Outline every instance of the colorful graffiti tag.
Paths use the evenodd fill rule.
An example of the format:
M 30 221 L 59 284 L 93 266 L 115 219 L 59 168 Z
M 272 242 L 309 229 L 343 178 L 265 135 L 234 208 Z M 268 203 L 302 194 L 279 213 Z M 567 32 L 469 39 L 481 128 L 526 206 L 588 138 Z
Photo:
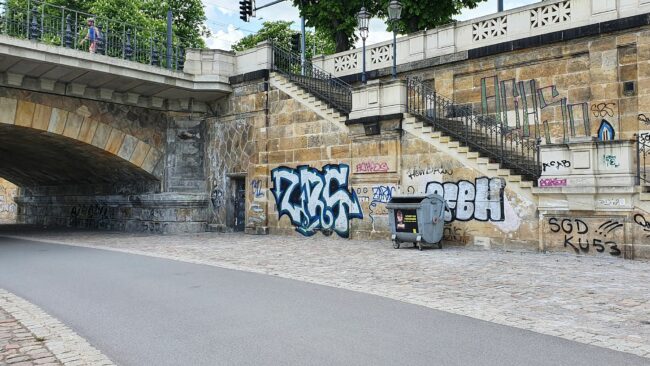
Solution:
M 426 194 L 433 193 L 441 196 L 447 201 L 447 209 L 445 215 L 445 222 L 474 220 L 481 221 L 505 221 L 504 204 L 504 190 L 507 182 L 502 178 L 495 178 L 481 177 L 475 179 L 474 183 L 464 180 L 456 182 L 428 182 L 426 189 Z
M 345 164 L 327 165 L 320 170 L 307 166 L 298 166 L 296 169 L 282 166 L 272 170 L 271 175 L 273 186 L 271 190 L 275 198 L 279 218 L 286 215 L 301 235 L 311 236 L 320 231 L 326 234 L 335 232 L 342 237 L 349 237 L 351 219 L 363 219 L 363 213 L 356 193 L 348 188 L 349 166 Z

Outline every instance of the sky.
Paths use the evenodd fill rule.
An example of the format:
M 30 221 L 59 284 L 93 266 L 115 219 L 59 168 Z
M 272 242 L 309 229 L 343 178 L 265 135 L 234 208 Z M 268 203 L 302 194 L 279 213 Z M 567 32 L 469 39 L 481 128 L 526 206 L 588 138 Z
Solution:
M 297 8 L 292 7 L 292 1 L 287 1 L 258 11 L 255 18 L 252 18 L 250 22 L 244 22 L 239 19 L 239 0 L 202 0 L 206 10 L 207 24 L 212 32 L 212 36 L 205 40 L 209 48 L 230 50 L 232 45 L 245 36 L 251 34 L 260 29 L 264 21 L 288 20 L 295 21 L 292 28 L 300 30 L 300 20 Z M 466 20 L 491 14 L 497 12 L 497 0 L 487 0 L 474 9 L 466 9 L 455 19 L 460 20 Z M 386 26 L 383 20 L 377 19 L 371 19 L 369 26 L 369 37 L 366 44 L 372 44 L 391 39 L 392 34 L 386 31 Z M 509 9 L 537 2 L 541 0 L 504 0 L 504 9 Z M 273 0 L 256 0 L 256 5 L 260 6 L 271 2 Z

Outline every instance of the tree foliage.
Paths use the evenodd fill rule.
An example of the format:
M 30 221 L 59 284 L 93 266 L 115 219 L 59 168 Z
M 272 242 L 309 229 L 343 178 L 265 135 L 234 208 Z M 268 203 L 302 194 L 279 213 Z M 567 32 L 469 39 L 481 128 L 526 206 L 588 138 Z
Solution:
M 48 4 L 65 7 L 69 9 L 89 14 L 99 19 L 109 19 L 111 24 L 125 24 L 159 33 L 164 37 L 166 33 L 167 15 L 168 8 L 172 10 L 173 18 L 172 24 L 174 35 L 179 38 L 186 47 L 204 47 L 205 44 L 202 37 L 209 36 L 209 31 L 205 24 L 206 18 L 205 11 L 201 0 L 66 0 L 48 0 Z M 26 0 L 10 0 L 11 7 L 26 7 Z
M 236 51 L 240 51 L 255 47 L 259 43 L 265 41 L 269 41 L 288 49 L 290 46 L 291 36 L 297 32 L 291 28 L 294 22 L 288 21 L 268 21 L 263 23 L 262 28 L 256 33 L 248 35 L 232 46 L 232 50 Z M 316 48 L 316 54 L 330 54 L 334 52 L 334 45 L 325 35 L 318 31 L 315 33 L 308 31 L 306 34 L 306 50 L 307 58 L 311 58 Z
M 317 1 L 311 0 L 293 0 L 295 6 L 299 8 L 302 15 L 306 18 L 308 26 L 313 27 L 323 32 L 330 40 L 336 44 L 336 52 L 342 52 L 350 49 L 356 40 L 357 22 L 356 16 L 363 5 L 374 16 L 384 19 L 388 17 L 387 9 L 390 0 L 321 0 Z M 401 20 L 395 26 L 399 33 L 409 33 L 432 28 L 452 21 L 454 15 L 458 15 L 463 8 L 474 8 L 479 3 L 486 0 L 401 0 L 403 7 Z M 393 26 L 389 24 L 388 29 L 392 30 Z

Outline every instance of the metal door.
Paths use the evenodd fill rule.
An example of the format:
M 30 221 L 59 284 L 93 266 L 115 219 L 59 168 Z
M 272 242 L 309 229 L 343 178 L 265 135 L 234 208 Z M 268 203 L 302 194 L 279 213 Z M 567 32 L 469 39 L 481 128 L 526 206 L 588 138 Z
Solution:
M 235 193 L 234 206 L 235 216 L 234 231 L 244 231 L 245 229 L 246 198 L 246 190 L 245 179 L 237 179 L 235 182 Z

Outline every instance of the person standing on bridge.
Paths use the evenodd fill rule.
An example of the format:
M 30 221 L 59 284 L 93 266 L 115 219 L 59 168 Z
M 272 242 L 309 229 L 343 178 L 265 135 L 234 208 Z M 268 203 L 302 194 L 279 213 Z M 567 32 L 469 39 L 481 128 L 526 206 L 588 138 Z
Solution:
M 89 18 L 87 21 L 88 29 L 87 35 L 85 37 L 82 42 L 83 44 L 86 40 L 90 42 L 89 47 L 89 52 L 91 53 L 95 53 L 97 48 L 97 43 L 99 36 L 100 38 L 99 30 L 95 27 L 93 18 Z

